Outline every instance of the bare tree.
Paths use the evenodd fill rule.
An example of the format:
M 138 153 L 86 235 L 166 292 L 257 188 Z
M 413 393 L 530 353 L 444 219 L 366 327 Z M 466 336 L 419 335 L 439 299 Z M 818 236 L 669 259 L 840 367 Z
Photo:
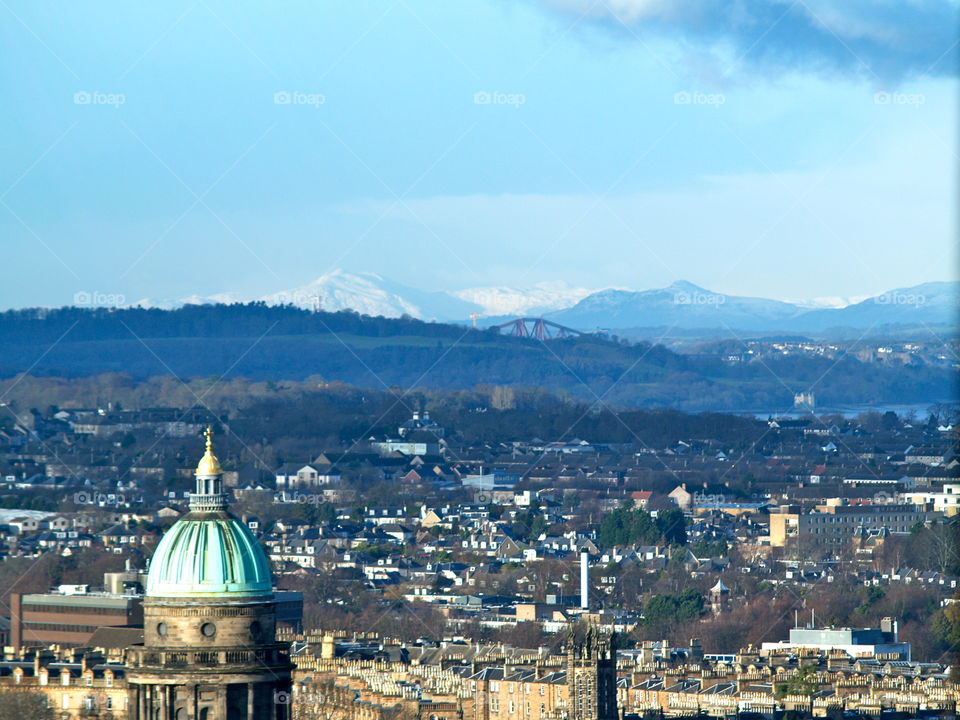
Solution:
M 48 706 L 46 695 L 24 690 L 1 690 L 0 695 L 0 718 L 15 718 L 19 720 L 54 720 L 54 713 L 52 708 Z

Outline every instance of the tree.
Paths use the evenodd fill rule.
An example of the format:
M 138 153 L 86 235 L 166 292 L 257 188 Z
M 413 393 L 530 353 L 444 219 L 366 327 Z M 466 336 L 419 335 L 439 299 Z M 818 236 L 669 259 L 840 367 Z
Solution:
M 630 502 L 605 516 L 600 527 L 600 542 L 608 547 L 633 545 L 637 543 L 654 544 L 661 541 L 679 545 L 685 544 L 687 539 L 685 530 L 686 520 L 682 512 L 676 508 L 661 511 L 655 521 L 645 509 L 633 507 Z
M 12 690 L 0 690 L 0 718 L 17 718 L 17 720 L 54 720 L 54 711 L 48 705 L 46 696 L 40 693 Z
M 816 676 L 816 668 L 813 666 L 805 666 L 798 669 L 795 674 L 783 684 L 778 686 L 776 692 L 776 697 L 781 700 L 788 695 L 812 696 L 820 686 Z
M 650 599 L 644 609 L 644 623 L 649 626 L 671 625 L 681 622 L 699 618 L 703 611 L 704 605 L 704 598 L 700 592 L 689 588 L 678 595 L 657 595 Z
M 658 515 L 656 525 L 665 541 L 673 545 L 685 545 L 687 542 L 686 523 L 686 519 L 682 511 L 676 508 L 661 511 Z

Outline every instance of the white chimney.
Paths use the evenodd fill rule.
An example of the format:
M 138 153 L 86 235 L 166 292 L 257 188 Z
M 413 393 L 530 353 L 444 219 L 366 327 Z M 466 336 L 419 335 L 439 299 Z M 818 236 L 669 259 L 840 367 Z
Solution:
M 581 596 L 580 605 L 585 612 L 589 609 L 589 556 L 586 551 L 582 551 L 580 555 L 580 598 Z

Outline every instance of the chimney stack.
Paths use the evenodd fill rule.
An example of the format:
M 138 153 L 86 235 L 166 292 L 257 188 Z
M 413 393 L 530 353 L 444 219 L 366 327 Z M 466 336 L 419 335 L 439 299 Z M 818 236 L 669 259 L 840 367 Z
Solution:
M 589 554 L 585 551 L 581 551 L 580 558 L 580 606 L 583 611 L 589 611 Z

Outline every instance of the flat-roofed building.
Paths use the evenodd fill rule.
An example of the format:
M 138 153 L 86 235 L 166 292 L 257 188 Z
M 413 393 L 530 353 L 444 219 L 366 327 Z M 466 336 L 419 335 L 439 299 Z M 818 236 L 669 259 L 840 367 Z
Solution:
M 911 661 L 911 647 L 909 643 L 900 641 L 897 621 L 892 618 L 884 618 L 880 628 L 811 628 L 795 627 L 790 630 L 788 641 L 762 643 L 762 651 L 775 651 L 787 649 L 815 649 L 825 652 L 842 651 L 852 658 L 861 658 L 868 657 L 888 660 Z
M 907 534 L 919 522 L 927 522 L 940 514 L 929 512 L 912 504 L 891 504 L 887 503 L 846 505 L 829 503 L 818 507 L 815 512 L 775 512 L 770 514 L 770 544 L 774 547 L 783 547 L 792 541 L 818 546 L 840 546 L 852 540 L 861 528 L 866 531 L 883 530 L 895 534 Z
M 15 647 L 57 644 L 65 647 L 87 645 L 94 632 L 100 627 L 120 627 L 143 626 L 142 597 L 135 595 L 119 595 L 107 593 L 77 592 L 75 588 L 68 592 L 54 592 L 42 594 L 25 594 L 15 593 L 11 595 L 11 611 L 10 644 Z

